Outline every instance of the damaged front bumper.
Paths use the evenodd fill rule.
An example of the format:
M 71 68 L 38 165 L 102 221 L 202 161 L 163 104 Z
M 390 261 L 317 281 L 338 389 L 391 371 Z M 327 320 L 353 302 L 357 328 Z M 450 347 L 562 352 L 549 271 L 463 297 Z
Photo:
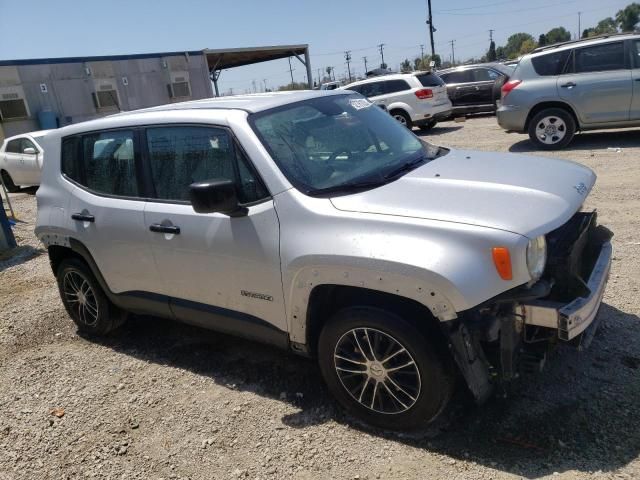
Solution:
M 546 235 L 550 253 L 543 278 L 532 286 L 522 286 L 504 293 L 463 314 L 456 321 L 442 323 L 443 329 L 449 340 L 450 349 L 470 390 L 478 402 L 486 400 L 497 385 L 503 385 L 523 374 L 542 370 L 548 354 L 557 344 L 566 344 L 582 349 L 588 347 L 598 327 L 598 313 L 609 276 L 612 262 L 611 231 L 597 224 L 596 212 L 578 212 L 564 225 Z
M 537 300 L 519 305 L 520 311 L 526 325 L 546 327 L 557 330 L 558 339 L 569 342 L 587 331 L 588 327 L 594 327 L 591 333 L 595 333 L 595 322 L 609 276 L 612 259 L 612 247 L 611 242 L 607 241 L 602 246 L 593 269 L 586 284 L 588 291 L 587 295 L 576 298 L 567 304 L 551 301 Z

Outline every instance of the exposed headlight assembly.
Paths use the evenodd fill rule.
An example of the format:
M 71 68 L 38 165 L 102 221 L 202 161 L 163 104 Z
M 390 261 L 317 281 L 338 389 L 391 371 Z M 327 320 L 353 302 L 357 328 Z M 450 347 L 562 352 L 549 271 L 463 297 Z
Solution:
M 526 254 L 527 265 L 529 273 L 533 281 L 539 280 L 543 273 L 546 265 L 547 255 L 547 248 L 545 236 L 541 235 L 536 238 L 529 241 Z

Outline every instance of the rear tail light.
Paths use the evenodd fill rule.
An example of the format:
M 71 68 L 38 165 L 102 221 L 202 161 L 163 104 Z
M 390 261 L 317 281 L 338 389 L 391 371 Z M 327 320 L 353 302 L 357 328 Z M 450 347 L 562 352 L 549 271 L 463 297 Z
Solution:
M 419 99 L 426 99 L 433 98 L 433 91 L 430 89 L 420 89 L 415 92 L 416 97 Z
M 522 81 L 520 80 L 510 80 L 503 85 L 501 89 L 502 97 L 503 100 L 508 94 L 522 83 Z

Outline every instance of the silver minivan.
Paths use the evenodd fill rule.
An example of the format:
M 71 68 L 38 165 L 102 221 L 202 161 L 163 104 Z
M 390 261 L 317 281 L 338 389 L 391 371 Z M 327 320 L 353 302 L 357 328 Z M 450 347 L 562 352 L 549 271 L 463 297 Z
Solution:
M 640 34 L 622 34 L 606 36 L 544 47 L 538 49 L 521 59 L 511 79 L 502 87 L 501 104 L 497 112 L 498 124 L 507 131 L 528 133 L 533 143 L 539 148 L 549 150 L 559 149 L 568 145 L 577 131 L 640 126 Z

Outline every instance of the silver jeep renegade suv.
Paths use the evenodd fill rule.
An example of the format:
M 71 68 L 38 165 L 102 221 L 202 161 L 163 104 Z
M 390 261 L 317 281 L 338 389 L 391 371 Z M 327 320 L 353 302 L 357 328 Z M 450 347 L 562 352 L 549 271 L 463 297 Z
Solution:
M 44 138 L 48 156 L 38 194 L 37 235 L 47 247 L 64 305 L 81 332 L 104 335 L 118 327 L 130 312 L 169 318 L 268 343 L 316 358 L 330 391 L 351 414 L 383 428 L 408 429 L 424 425 L 444 410 L 459 376 L 479 403 L 487 398 L 494 387 L 543 362 L 547 348 L 554 343 L 587 346 L 597 326 L 596 316 L 607 280 L 611 258 L 610 233 L 580 208 L 596 180 L 593 171 L 572 162 L 512 155 L 450 150 L 425 143 L 358 93 L 337 90 L 241 96 L 185 103 L 126 113 L 59 129 Z
M 569 144 L 576 131 L 640 126 L 640 34 L 623 34 L 590 39 L 543 47 L 522 58 L 510 80 L 502 86 L 501 105 L 497 112 L 498 123 L 507 131 L 528 132 L 531 140 L 538 148 L 550 150 L 562 148 Z

